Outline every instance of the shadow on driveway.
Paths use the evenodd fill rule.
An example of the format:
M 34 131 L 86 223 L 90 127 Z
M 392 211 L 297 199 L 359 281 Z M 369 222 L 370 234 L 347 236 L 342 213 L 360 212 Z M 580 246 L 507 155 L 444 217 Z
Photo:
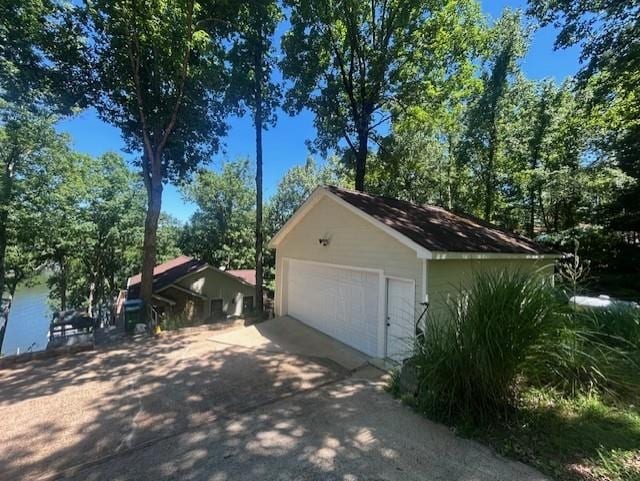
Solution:
M 282 398 L 341 378 L 343 373 L 293 355 L 263 352 L 235 347 L 214 348 L 213 343 L 203 340 L 180 337 L 146 342 L 101 352 L 86 353 L 72 358 L 61 358 L 25 364 L 14 369 L 0 371 L 0 455 L 0 478 L 4 480 L 25 479 L 59 471 L 87 461 L 116 453 L 215 421 L 222 416 L 228 418 Z
M 0 372 L 0 480 L 69 478 L 77 481 L 236 480 L 260 481 L 363 480 L 458 480 L 462 481 L 517 480 L 529 481 L 545 479 L 527 466 L 500 458 L 482 445 L 455 437 L 448 429 L 416 415 L 381 389 L 379 370 L 364 367 L 348 377 L 337 363 L 272 349 L 284 347 L 282 339 L 261 328 L 267 343 L 249 347 L 257 338 L 243 346 L 214 340 L 210 333 L 176 335 L 82 355 L 31 363 Z M 242 339 L 243 332 L 234 333 L 235 339 Z

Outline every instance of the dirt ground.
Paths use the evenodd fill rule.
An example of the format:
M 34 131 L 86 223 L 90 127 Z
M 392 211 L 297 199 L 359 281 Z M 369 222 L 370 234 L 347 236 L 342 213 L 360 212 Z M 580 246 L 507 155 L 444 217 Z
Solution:
M 173 335 L 78 354 L 72 357 L 35 361 L 0 371 L 0 480 L 50 479 L 105 480 L 374 480 L 544 480 L 534 469 L 500 458 L 482 445 L 455 437 L 448 429 L 421 418 L 383 391 L 382 371 L 364 366 L 355 369 L 344 361 L 344 350 L 321 334 L 315 339 L 306 329 L 267 323 L 220 334 L 203 331 Z M 296 337 L 314 346 L 313 355 L 307 356 L 294 349 Z M 320 356 L 325 342 L 327 357 Z M 266 342 L 256 342 L 262 335 Z

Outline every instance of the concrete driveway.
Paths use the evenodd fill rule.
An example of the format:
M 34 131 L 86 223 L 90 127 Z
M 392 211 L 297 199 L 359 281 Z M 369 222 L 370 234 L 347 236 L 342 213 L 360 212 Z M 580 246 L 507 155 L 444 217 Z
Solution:
M 445 428 L 422 418 L 383 392 L 380 371 L 366 365 L 366 357 L 286 317 L 258 325 L 222 332 L 198 331 L 81 354 L 74 357 L 34 362 L 0 372 L 0 479 L 149 480 L 420 480 L 536 480 L 544 478 L 529 467 L 500 458 L 479 444 L 458 438 Z

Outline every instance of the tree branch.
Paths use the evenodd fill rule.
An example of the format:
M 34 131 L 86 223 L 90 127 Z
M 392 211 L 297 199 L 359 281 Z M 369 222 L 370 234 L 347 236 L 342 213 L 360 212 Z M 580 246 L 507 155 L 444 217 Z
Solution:
M 388 115 L 381 120 L 372 125 L 368 128 L 368 132 L 370 132 L 380 125 L 381 125 L 386 122 L 392 118 L 392 115 Z
M 359 123 L 359 114 L 356 100 L 353 93 L 353 83 L 349 79 L 349 75 L 347 74 L 342 55 L 339 50 L 336 42 L 330 27 L 328 29 L 331 46 L 337 59 L 344 88 L 348 96 L 355 123 Z
M 136 97 L 141 124 L 144 147 L 149 157 L 153 156 L 153 146 L 148 131 L 148 125 L 144 107 L 139 71 L 140 64 L 139 57 L 139 46 L 137 34 L 130 31 L 128 46 L 129 55 L 132 71 Z
M 179 83 L 178 93 L 170 119 L 164 129 L 162 138 L 158 146 L 158 150 L 157 154 L 161 155 L 170 135 L 174 128 L 177 120 L 177 116 L 182 100 L 184 93 L 184 88 L 186 83 L 186 79 L 188 74 L 189 58 L 191 51 L 193 32 L 193 16 L 194 0 L 189 0 L 187 4 L 187 16 L 186 21 L 187 32 L 185 46 Z

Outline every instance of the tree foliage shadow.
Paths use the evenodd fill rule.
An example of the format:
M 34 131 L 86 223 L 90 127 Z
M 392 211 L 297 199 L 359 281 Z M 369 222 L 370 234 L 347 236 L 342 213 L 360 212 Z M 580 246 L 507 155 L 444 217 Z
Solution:
M 205 337 L 172 336 L 161 340 L 113 348 L 76 357 L 26 365 L 0 372 L 0 407 L 5 415 L 0 422 L 0 459 L 0 480 L 73 478 L 78 481 L 109 481 L 174 479 L 187 480 L 263 480 L 424 479 L 425 473 L 435 478 L 465 481 L 494 479 L 496 466 L 523 480 L 539 478 L 527 468 L 498 459 L 487 449 L 456 437 L 445 427 L 431 423 L 408 410 L 398 416 L 399 403 L 383 392 L 374 390 L 368 381 L 343 378 L 345 373 L 306 357 L 265 350 L 216 345 Z
M 190 341 L 186 338 L 172 338 L 168 341 L 149 341 L 142 345 L 128 346 L 66 358 L 57 358 L 25 364 L 0 372 L 0 405 L 5 415 L 0 420 L 0 442 L 9 448 L 0 451 L 0 479 L 25 479 L 29 474 L 62 470 L 90 459 L 112 454 L 158 438 L 162 438 L 212 422 L 220 417 L 241 413 L 299 391 L 310 389 L 321 383 L 339 379 L 340 375 L 327 367 L 312 363 L 299 357 L 277 353 L 263 353 L 233 348 L 211 349 L 211 343 Z

